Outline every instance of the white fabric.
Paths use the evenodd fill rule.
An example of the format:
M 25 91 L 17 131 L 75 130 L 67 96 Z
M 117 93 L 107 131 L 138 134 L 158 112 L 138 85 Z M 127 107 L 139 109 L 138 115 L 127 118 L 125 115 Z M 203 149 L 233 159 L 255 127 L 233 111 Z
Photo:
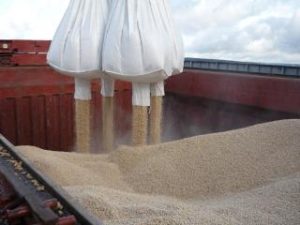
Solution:
M 108 77 L 103 77 L 101 80 L 101 95 L 105 97 L 113 97 L 114 95 L 114 90 L 115 84 L 114 80 Z
M 74 98 L 78 100 L 91 100 L 91 84 L 90 80 L 78 78 L 75 78 L 75 93 Z
M 57 30 L 50 47 L 47 57 L 48 64 L 61 73 L 71 76 L 84 78 L 88 79 L 101 77 L 102 73 L 102 50 L 104 34 L 109 11 L 110 0 L 71 0 L 63 18 Z
M 150 106 L 150 84 L 148 83 L 132 83 L 132 105 L 137 106 Z
M 159 81 L 161 82 L 153 83 L 151 84 L 150 88 L 151 96 L 165 96 L 164 81 Z
M 153 83 L 133 83 L 132 86 L 132 105 L 139 106 L 150 106 L 151 101 L 150 100 L 150 95 L 153 96 L 164 96 L 165 94 L 164 85 L 164 81 L 159 81 L 161 82 Z
M 164 85 L 164 81 L 159 81 L 161 82 L 153 83 L 133 83 L 132 86 L 132 105 L 139 106 L 150 106 L 150 93 L 152 97 L 153 96 L 164 96 L 165 94 Z
M 133 82 L 150 83 L 158 82 L 165 79 L 174 74 L 182 72 L 184 61 L 184 56 L 182 40 L 175 27 L 171 14 L 168 0 L 112 0 L 110 15 L 108 19 L 106 32 L 103 49 L 103 70 L 109 74 L 114 78 Z

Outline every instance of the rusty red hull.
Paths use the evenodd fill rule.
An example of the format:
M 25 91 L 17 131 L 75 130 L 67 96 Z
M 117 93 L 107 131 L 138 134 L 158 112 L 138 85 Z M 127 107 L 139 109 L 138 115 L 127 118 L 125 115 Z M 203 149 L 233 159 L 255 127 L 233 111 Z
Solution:
M 4 41 L 0 41 L 0 53 L 9 59 L 10 64 L 0 67 L 0 131 L 15 144 L 21 145 L 28 144 L 34 145 L 44 148 L 59 150 L 72 150 L 73 146 L 74 114 L 74 104 L 73 99 L 74 83 L 72 78 L 61 76 L 46 65 L 45 57 L 49 46 L 49 41 L 28 41 L 5 41 L 9 44 L 3 48 Z M 183 74 L 170 78 L 166 83 L 167 93 L 173 93 L 192 98 L 202 98 L 221 102 L 221 106 L 225 102 L 231 104 L 238 104 L 244 107 L 253 107 L 265 110 L 282 112 L 282 116 L 276 116 L 271 119 L 300 118 L 300 79 L 285 77 L 263 76 L 257 75 L 206 71 L 202 70 L 185 70 Z M 131 84 L 119 81 L 116 86 L 116 110 L 115 115 L 117 136 L 127 135 L 130 130 L 131 96 Z M 101 107 L 100 84 L 96 80 L 93 84 L 93 133 L 95 141 L 94 146 L 100 146 L 101 118 Z M 192 105 L 179 105 L 185 108 L 177 108 L 169 102 L 165 111 L 167 117 L 171 111 L 182 111 L 192 115 L 194 121 L 198 121 L 199 126 L 204 123 L 209 124 L 214 124 L 214 117 L 206 117 L 208 121 L 203 121 L 197 101 L 193 101 Z M 245 117 L 255 117 L 255 115 L 246 115 Z M 170 113 L 178 116 L 178 113 Z M 226 122 L 226 116 L 222 119 Z
M 167 91 L 194 97 L 200 97 L 245 105 L 286 112 L 295 113 L 300 113 L 300 79 L 288 77 L 262 76 L 261 75 L 245 74 L 194 70 L 186 70 L 182 75 L 173 77 L 174 78 L 168 80 L 166 87 Z

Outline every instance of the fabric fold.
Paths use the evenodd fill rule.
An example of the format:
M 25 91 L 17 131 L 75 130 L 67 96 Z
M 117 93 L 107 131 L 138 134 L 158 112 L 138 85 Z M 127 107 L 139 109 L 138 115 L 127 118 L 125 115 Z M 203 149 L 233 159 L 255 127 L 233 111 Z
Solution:
M 47 60 L 49 65 L 59 72 L 66 75 L 88 79 L 98 78 L 102 77 L 102 49 L 109 9 L 110 0 L 71 0 L 67 9 L 53 39 L 47 56 Z
M 170 10 L 170 6 L 168 0 L 112 0 L 112 9 L 107 24 L 106 34 L 104 39 L 103 52 L 103 70 L 114 78 L 133 82 L 146 83 L 155 83 L 166 79 L 170 76 L 182 72 L 183 68 L 184 56 L 182 39 L 175 26 Z

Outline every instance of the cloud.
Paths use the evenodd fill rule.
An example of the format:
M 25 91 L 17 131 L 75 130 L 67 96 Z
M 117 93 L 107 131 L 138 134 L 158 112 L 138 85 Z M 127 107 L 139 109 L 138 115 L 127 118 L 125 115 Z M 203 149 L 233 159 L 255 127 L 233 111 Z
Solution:
M 290 63 L 300 63 L 300 0 L 294 0 L 183 0 L 170 0 L 173 10 L 176 22 L 181 30 L 183 35 L 186 52 L 186 56 L 192 56 L 196 57 L 269 62 Z M 68 4 L 69 0 L 1 0 L 0 7 L 0 25 L 1 29 L 0 38 L 11 39 L 51 39 Z
M 19 0 L 5 0 L 0 2 L 0 23 L 1 31 L 0 38 L 5 39 L 50 39 L 53 35 L 66 8 L 68 1 L 64 0 L 25 0 L 27 1 Z
M 229 0 L 199 0 L 197 1 L 192 1 L 190 5 L 186 5 L 184 2 L 173 5 L 176 20 L 183 33 L 187 56 L 228 59 L 235 60 L 260 61 L 267 62 L 292 63 L 300 63 L 300 27 L 300 2 L 296 0 L 245 0 L 241 1 Z

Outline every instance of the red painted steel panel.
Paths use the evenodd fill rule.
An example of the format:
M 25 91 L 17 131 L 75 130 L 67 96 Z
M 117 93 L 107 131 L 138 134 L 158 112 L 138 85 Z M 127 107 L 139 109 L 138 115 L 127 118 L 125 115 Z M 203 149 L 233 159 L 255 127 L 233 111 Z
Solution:
M 13 65 L 20 66 L 40 66 L 44 65 L 45 66 L 47 65 L 46 60 L 46 54 L 14 54 L 11 58 L 11 62 Z
M 26 53 L 32 52 L 36 52 L 35 49 L 35 41 L 27 40 L 12 40 L 12 48 L 17 52 L 28 52 Z
M 0 68 L 0 80 L 4 81 L 0 83 L 0 105 L 4 112 L 1 113 L 0 120 L 1 132 L 16 144 L 33 144 L 40 147 L 48 149 L 63 150 L 69 151 L 73 149 L 74 131 L 74 102 L 73 98 L 74 88 L 74 79 L 72 78 L 60 75 L 47 66 L 45 67 L 5 67 Z M 101 110 L 100 81 L 93 81 L 93 93 L 95 104 L 95 114 L 93 123 L 95 131 L 94 133 L 96 142 L 94 143 L 95 149 L 99 148 L 101 141 Z M 10 109 L 15 110 L 17 107 L 11 104 L 7 107 L 7 102 L 9 98 L 12 100 L 18 99 L 19 108 L 25 107 L 25 115 L 18 109 L 18 115 L 9 114 Z M 117 81 L 116 84 L 116 89 L 120 92 L 131 88 L 130 83 Z M 32 115 L 29 114 L 29 98 L 31 102 L 31 110 Z M 28 130 L 30 118 L 31 120 L 31 130 Z M 2 121 L 9 116 L 10 119 L 2 123 Z M 17 134 L 20 134 L 21 140 L 18 139 Z M 19 123 L 21 128 L 17 133 Z M 32 136 L 29 137 L 30 132 Z M 12 124 L 18 122 L 18 124 Z
M 25 53 L 40 52 L 47 52 L 49 48 L 51 41 L 45 40 L 10 40 L 11 42 L 12 47 L 11 48 L 15 50 L 13 51 Z M 4 41 L 3 39 L 2 41 Z
M 46 55 L 48 51 L 50 45 L 50 41 L 43 41 L 9 40 L 0 40 L 0 65 L 21 66 L 28 66 L 32 65 L 39 66 L 47 65 L 46 59 Z
M 40 95 L 42 96 L 31 97 L 32 106 L 31 104 L 32 118 L 32 137 L 33 145 L 36 146 L 40 146 L 41 148 L 45 148 L 47 147 L 46 136 L 46 119 L 45 114 L 46 116 L 45 101 L 45 96 Z
M 0 128 L 0 132 L 6 136 L 12 143 L 17 144 L 17 126 L 16 121 L 17 123 L 16 108 L 16 99 L 14 98 L 6 98 L 8 99 L 4 99 L 0 100 L 0 124 L 1 124 Z
M 0 98 L 14 97 L 28 95 L 40 94 L 42 93 L 47 94 L 56 93 L 59 88 L 61 89 L 61 93 L 66 93 L 64 92 L 73 93 L 74 91 L 74 79 L 70 77 L 61 75 L 56 72 L 47 66 L 45 67 L 0 67 L 0 80 L 3 82 L 0 82 Z M 126 82 L 116 81 L 115 89 L 119 91 L 131 89 L 130 83 Z M 93 81 L 93 89 L 99 93 L 100 93 L 100 82 L 96 80 L 97 81 Z
M 48 86 L 52 85 L 57 86 L 61 85 L 62 87 L 67 84 L 74 84 L 73 79 L 69 77 L 60 75 L 47 66 L 43 67 L 0 67 L 0 80 L 4 82 L 0 82 L 0 88 L 12 88 L 32 86 Z
M 58 95 L 53 95 L 49 96 L 46 96 L 46 115 L 47 143 L 47 147 L 52 150 L 56 150 L 59 151 L 61 146 L 60 145 L 61 141 L 60 118 L 60 96 Z
M 15 99 L 13 98 L 4 99 L 0 100 L 0 132 L 16 144 L 19 145 L 33 145 L 48 149 L 71 151 L 73 148 L 74 105 L 73 94 L 56 94 L 54 95 L 45 95 L 29 96 Z
M 51 41 L 43 41 L 39 40 L 41 41 L 36 41 L 35 44 L 36 52 L 48 52 L 50 45 Z
M 7 53 L 12 53 L 13 49 L 12 48 L 12 41 L 10 40 L 0 40 L 0 54 Z
M 60 75 L 47 66 L 43 66 L 46 62 L 45 55 L 38 55 L 37 52 L 45 52 L 51 42 L 43 41 L 33 41 L 29 42 L 13 41 L 9 50 L 17 49 L 19 53 L 14 54 L 13 59 L 21 65 L 38 65 L 40 66 L 0 67 L 0 131 L 15 144 L 33 144 L 43 148 L 59 150 L 72 150 L 74 135 L 74 102 L 73 98 L 74 88 L 74 79 Z M 166 82 L 167 91 L 195 97 L 202 97 L 221 101 L 295 113 L 300 114 L 300 79 L 268 77 L 244 74 L 186 70 L 184 74 L 173 77 Z M 202 105 L 191 105 L 174 101 L 175 106 L 168 105 L 165 129 L 178 131 L 180 137 L 184 136 L 186 131 L 183 129 L 189 120 L 191 124 L 189 133 L 193 134 L 193 129 L 198 130 L 200 126 L 211 127 L 212 131 L 217 131 L 221 128 L 229 128 L 234 123 L 246 124 L 244 120 L 248 114 L 241 112 L 242 116 L 230 113 L 217 104 L 212 106 Z M 116 81 L 115 118 L 116 136 L 123 139 L 116 141 L 122 143 L 129 138 L 131 126 L 131 83 Z M 102 102 L 100 94 L 100 81 L 93 82 L 92 119 L 94 148 L 96 151 L 101 144 Z M 251 115 L 246 120 L 256 122 L 256 116 Z M 209 107 L 214 113 L 205 113 L 202 109 Z M 172 122 L 172 118 L 183 118 L 176 123 Z M 20 52 L 31 52 L 36 54 L 20 54 Z
M 60 109 L 60 116 L 59 120 L 60 126 L 61 131 L 59 132 L 61 133 L 60 138 L 60 146 L 59 150 L 68 151 L 69 149 L 69 151 L 73 149 L 74 133 L 74 102 L 73 95 L 71 94 L 61 94 L 60 97 L 59 107 Z
M 197 70 L 187 70 L 181 75 L 175 76 L 169 79 L 166 83 L 166 90 L 170 92 L 177 93 L 189 96 L 201 97 L 233 103 L 259 107 L 269 109 L 294 113 L 300 113 L 300 79 L 279 77 L 263 76 L 244 74 L 231 73 L 213 72 Z
M 4 54 L 0 55 L 0 66 L 10 66 L 11 64 L 11 56 L 9 55 L 2 55 Z
M 21 98 L 17 98 L 16 101 L 16 114 L 17 126 L 16 124 L 18 137 L 17 141 L 19 145 L 25 145 L 32 144 L 32 118 L 31 99 L 32 98 L 27 97 L 23 97 Z

